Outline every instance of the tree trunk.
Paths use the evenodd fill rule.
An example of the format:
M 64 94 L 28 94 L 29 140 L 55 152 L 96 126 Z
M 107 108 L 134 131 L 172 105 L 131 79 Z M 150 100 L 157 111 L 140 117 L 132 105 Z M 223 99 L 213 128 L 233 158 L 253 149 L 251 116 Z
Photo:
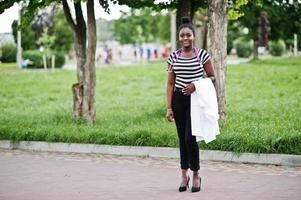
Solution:
M 196 46 L 203 49 L 207 49 L 207 19 L 209 18 L 200 12 L 197 12 L 194 16 L 195 34 L 195 46 Z
M 75 12 L 76 18 L 76 23 L 73 21 L 67 1 L 63 0 L 63 6 L 65 15 L 67 20 L 69 24 L 72 28 L 74 32 L 75 43 L 75 47 L 77 62 L 77 73 L 78 83 L 72 84 L 73 98 L 73 116 L 75 120 L 79 120 L 84 121 L 89 123 L 93 123 L 96 121 L 95 102 L 95 63 L 96 41 L 96 27 L 94 11 L 94 0 L 89 0 L 87 3 L 88 29 L 88 50 L 87 47 L 87 31 L 86 24 L 83 17 L 82 12 L 81 6 L 80 2 L 74 3 Z
M 84 71 L 84 66 L 86 62 L 87 57 L 86 54 L 87 32 L 86 24 L 83 16 L 80 2 L 74 4 L 76 19 L 76 26 L 74 30 L 75 34 L 75 47 L 77 62 L 77 78 L 79 83 L 82 84 L 84 79 L 84 75 L 83 77 Z
M 181 19 L 183 16 L 187 16 L 191 18 L 189 19 L 192 19 L 191 12 L 191 0 L 179 0 L 177 5 L 176 22 L 177 31 L 181 23 Z
M 191 20 L 194 16 L 194 14 L 197 10 L 201 3 L 205 3 L 200 1 L 202 0 L 190 0 L 191 4 L 190 12 L 191 14 Z
M 84 70 L 83 93 L 83 105 L 82 109 L 83 113 L 83 117 L 87 122 L 91 123 L 95 123 L 96 119 L 95 98 L 95 88 L 96 82 L 95 67 L 95 63 L 96 41 L 96 26 L 94 10 L 94 0 L 88 0 L 87 5 L 87 10 L 88 32 L 88 41 L 87 58 L 86 62 L 84 66 Z
M 209 26 L 205 25 L 204 30 L 204 35 L 203 42 L 204 40 L 203 44 L 203 48 L 205 49 L 209 49 L 207 47 L 208 43 L 207 45 L 208 38 L 207 40 L 208 36 L 208 27 Z
M 191 9 L 191 0 L 179 0 L 177 4 L 176 19 L 176 28 L 177 48 L 179 47 L 178 36 L 178 29 L 181 23 L 181 19 L 183 16 L 187 16 L 190 17 L 190 18 L 192 22 Z
M 72 85 L 73 99 L 73 116 L 75 119 L 79 119 L 82 114 L 82 108 L 81 110 L 82 104 L 83 88 L 83 84 L 77 83 L 76 83 Z
M 225 116 L 225 106 L 226 102 L 225 91 L 226 62 L 227 52 L 227 0 L 209 0 L 208 5 L 208 15 L 209 19 L 208 28 L 208 33 L 207 37 L 209 42 L 207 43 L 209 52 L 211 54 L 216 78 L 215 86 L 217 93 L 220 120 L 224 120 Z
M 253 59 L 256 60 L 258 59 L 258 39 L 256 39 L 254 40 L 253 51 Z

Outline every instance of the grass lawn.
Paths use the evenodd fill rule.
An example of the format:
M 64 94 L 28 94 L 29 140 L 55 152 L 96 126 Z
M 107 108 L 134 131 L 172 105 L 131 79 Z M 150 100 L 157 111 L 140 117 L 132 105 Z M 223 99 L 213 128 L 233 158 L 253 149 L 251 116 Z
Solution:
M 0 73 L 4 71 L 2 70 L 18 70 L 17 64 L 15 63 L 0 63 Z
M 94 126 L 72 122 L 72 100 L 71 85 L 76 82 L 76 71 L 58 70 L 46 72 L 42 70 L 4 70 L 0 64 L 0 139 L 39 141 L 86 143 L 121 145 L 150 146 L 161 146 L 174 147 L 178 146 L 177 134 L 174 124 L 167 122 L 165 118 L 166 63 L 156 63 L 144 66 L 101 68 L 97 70 L 96 106 L 97 110 L 97 122 Z M 208 144 L 199 143 L 202 149 L 226 150 L 240 152 L 301 154 L 301 58 L 294 58 L 272 59 L 257 61 L 248 64 L 228 66 L 226 83 L 227 105 L 227 119 L 221 126 L 221 134 L 218 139 Z

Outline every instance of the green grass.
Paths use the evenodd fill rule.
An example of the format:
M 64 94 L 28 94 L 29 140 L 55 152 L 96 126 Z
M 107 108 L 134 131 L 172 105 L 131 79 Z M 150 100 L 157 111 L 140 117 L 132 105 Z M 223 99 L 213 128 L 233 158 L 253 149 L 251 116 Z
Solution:
M 72 122 L 72 100 L 71 85 L 76 82 L 76 71 L 57 70 L 45 72 L 41 70 L 36 71 L 30 70 L 23 71 L 3 70 L 0 64 L 0 139 L 39 141 L 86 143 L 121 145 L 177 147 L 178 143 L 176 131 L 174 124 L 166 122 L 165 115 L 165 102 L 166 68 L 165 63 L 155 63 L 147 66 L 103 68 L 97 70 L 96 106 L 97 112 L 97 122 L 94 126 Z M 240 152 L 301 154 L 301 58 L 286 58 L 256 61 L 249 64 L 229 66 L 227 72 L 227 119 L 221 126 L 221 134 L 218 139 L 208 144 L 200 143 L 202 149 L 226 150 Z
M 1 71 L 6 70 L 18 70 L 17 64 L 15 63 L 0 63 L 0 69 Z

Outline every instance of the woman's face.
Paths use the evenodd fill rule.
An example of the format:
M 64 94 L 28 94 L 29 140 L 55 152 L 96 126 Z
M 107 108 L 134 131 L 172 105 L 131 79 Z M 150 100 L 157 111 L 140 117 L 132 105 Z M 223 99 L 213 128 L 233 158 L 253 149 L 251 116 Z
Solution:
M 192 46 L 194 39 L 194 35 L 191 29 L 190 29 L 186 27 L 187 28 L 182 28 L 179 33 L 179 41 L 181 46 L 184 47 L 188 47 Z

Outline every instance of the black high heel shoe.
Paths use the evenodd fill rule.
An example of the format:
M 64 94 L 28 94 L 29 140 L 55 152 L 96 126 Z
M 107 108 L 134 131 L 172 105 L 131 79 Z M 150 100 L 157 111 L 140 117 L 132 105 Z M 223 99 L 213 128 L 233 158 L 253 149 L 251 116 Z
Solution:
M 201 189 L 201 176 L 200 179 L 200 183 L 199 187 L 193 187 L 191 188 L 191 192 L 199 192 Z
M 189 185 L 190 177 L 188 176 L 187 182 L 185 186 L 180 186 L 179 188 L 179 192 L 183 192 L 187 190 L 188 187 L 189 189 Z

